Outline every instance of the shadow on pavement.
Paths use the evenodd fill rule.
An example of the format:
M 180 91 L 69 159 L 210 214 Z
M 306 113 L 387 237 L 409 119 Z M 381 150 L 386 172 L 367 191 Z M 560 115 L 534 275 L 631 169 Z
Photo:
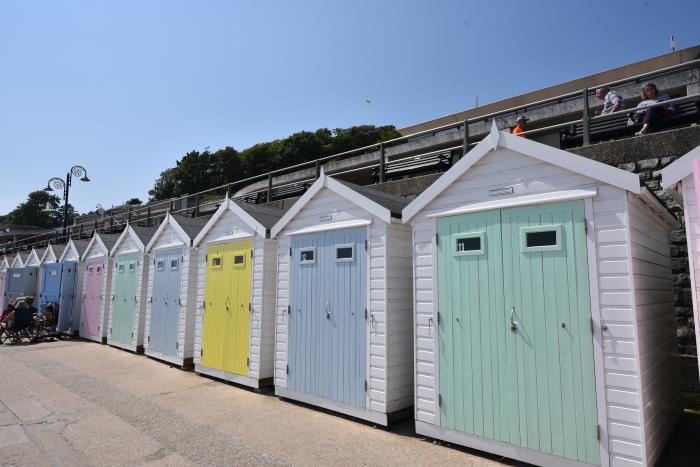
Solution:
M 685 411 L 680 422 L 671 438 L 663 451 L 657 464 L 658 467 L 682 467 L 700 465 L 700 412 L 695 412 Z

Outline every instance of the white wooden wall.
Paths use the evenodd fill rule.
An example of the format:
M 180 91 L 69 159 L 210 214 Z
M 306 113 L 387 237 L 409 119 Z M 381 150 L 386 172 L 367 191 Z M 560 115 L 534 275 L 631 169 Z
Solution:
M 50 246 L 48 249 L 43 262 L 45 264 L 49 264 L 56 263 L 57 259 L 53 250 Z
M 148 266 L 147 285 L 144 299 L 146 303 L 144 334 L 144 348 L 147 352 L 149 344 L 146 336 L 150 335 L 151 304 L 150 299 L 153 295 L 153 288 L 154 272 L 153 263 L 156 253 L 167 249 L 183 248 L 184 252 L 181 267 L 181 276 L 180 297 L 182 305 L 180 311 L 178 330 L 178 348 L 177 353 L 178 363 L 182 364 L 185 359 L 193 357 L 194 335 L 194 324 L 196 288 L 196 273 L 197 269 L 196 258 L 196 249 L 189 247 L 189 239 L 183 239 L 172 225 L 167 224 L 154 243 L 147 258 Z
M 114 270 L 116 263 L 120 256 L 129 255 L 138 255 L 138 262 L 136 284 L 136 292 L 137 302 L 134 309 L 134 317 L 132 331 L 134 336 L 130 344 L 129 349 L 135 351 L 138 345 L 142 345 L 143 341 L 145 305 L 145 295 L 147 290 L 148 270 L 149 272 L 148 259 L 144 257 L 141 247 L 137 243 L 131 235 L 127 235 L 117 247 L 112 258 L 112 272 L 109 290 L 113 292 L 108 296 L 107 310 L 107 333 L 108 343 L 113 343 L 111 335 L 114 307 L 115 302 L 112 298 L 116 285 L 116 275 Z M 121 344 L 115 342 L 116 346 Z
M 680 417 L 682 410 L 679 381 L 680 369 L 677 354 L 677 328 L 674 309 L 672 270 L 670 256 L 669 227 L 654 214 L 649 207 L 637 197 L 630 195 L 628 200 L 633 280 L 635 295 L 641 388 L 644 423 L 643 427 L 646 461 L 648 465 L 654 465 Z
M 402 225 L 388 225 L 383 221 L 374 217 L 362 208 L 327 189 L 322 189 L 295 217 L 278 236 L 277 260 L 278 264 L 277 287 L 275 370 L 275 385 L 287 388 L 287 307 L 289 303 L 289 251 L 291 239 L 285 232 L 316 225 L 320 215 L 334 214 L 331 222 L 350 220 L 371 220 L 369 228 L 369 288 L 368 293 L 370 318 L 368 322 L 369 401 L 368 408 L 379 413 L 390 413 L 412 405 L 413 393 L 411 279 L 410 228 Z
M 201 356 L 203 325 L 203 309 L 205 285 L 207 248 L 209 243 L 222 243 L 240 240 L 253 239 L 253 273 L 251 309 L 251 337 L 249 347 L 249 356 L 250 362 L 248 378 L 259 379 L 272 377 L 271 364 L 273 349 L 273 340 L 264 338 L 273 337 L 265 331 L 269 328 L 269 321 L 273 319 L 274 309 L 264 307 L 270 303 L 269 294 L 274 293 L 274 289 L 263 289 L 269 282 L 268 276 L 275 277 L 275 269 L 265 270 L 275 261 L 265 261 L 266 255 L 275 250 L 273 245 L 255 233 L 254 230 L 236 216 L 232 211 L 227 210 L 217 221 L 207 233 L 198 246 L 198 267 L 196 285 L 196 314 L 194 340 L 194 360 L 196 365 L 201 365 Z
M 684 217 L 687 241 L 692 298 L 695 332 L 696 340 L 700 341 L 700 314 L 699 310 L 700 298 L 700 212 L 697 205 L 696 188 L 692 174 L 681 181 L 681 186 L 684 209 Z
M 499 149 L 483 158 L 424 209 L 412 221 L 414 228 L 414 276 L 416 399 L 415 417 L 417 421 L 440 426 L 437 398 L 439 391 L 439 362 L 437 333 L 435 265 L 435 247 L 436 219 L 426 216 L 472 203 L 494 200 L 488 194 L 490 189 L 513 186 L 515 195 L 596 187 L 599 195 L 593 199 L 593 218 L 587 220 L 595 233 L 598 279 L 592 277 L 600 309 L 601 323 L 608 326 L 603 349 L 603 369 L 605 388 L 597 388 L 598 398 L 604 397 L 602 410 L 607 414 L 608 426 L 600 419 L 604 446 L 608 444 L 610 465 L 642 465 L 644 454 L 642 428 L 643 424 L 639 356 L 633 300 L 632 263 L 628 244 L 627 199 L 625 191 L 569 171 L 505 149 Z M 596 331 L 595 345 L 600 346 L 600 331 Z M 598 366 L 595 371 L 599 376 L 602 370 Z

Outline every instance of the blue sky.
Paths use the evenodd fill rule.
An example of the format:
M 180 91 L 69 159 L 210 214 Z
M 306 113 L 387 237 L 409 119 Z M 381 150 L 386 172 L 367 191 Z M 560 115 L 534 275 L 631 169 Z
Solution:
M 450 1 L 446 0 L 226 1 L 13 1 L 0 2 L 0 173 L 0 214 L 13 209 L 32 190 L 42 188 L 51 176 L 62 176 L 73 163 L 87 167 L 92 183 L 75 182 L 70 199 L 80 212 L 120 203 L 135 195 L 144 200 L 157 175 L 189 150 L 233 146 L 240 149 L 299 131 L 367 124 L 391 124 L 402 127 L 473 107 L 477 94 L 482 104 L 668 52 L 671 33 L 676 36 L 678 49 L 700 44 L 700 1 Z

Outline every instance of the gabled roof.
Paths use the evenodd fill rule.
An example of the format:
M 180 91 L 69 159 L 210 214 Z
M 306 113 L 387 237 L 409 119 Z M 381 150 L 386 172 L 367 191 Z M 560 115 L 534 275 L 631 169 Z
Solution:
M 321 170 L 320 176 L 303 195 L 292 206 L 271 229 L 271 237 L 276 237 L 284 228 L 321 189 L 325 188 L 330 190 L 367 211 L 385 222 L 390 223 L 392 219 L 400 219 L 400 211 L 407 203 L 402 198 L 380 192 L 376 190 L 337 180 L 328 176 Z
M 284 212 L 283 210 L 264 206 L 249 205 L 244 203 L 239 203 L 231 199 L 227 196 L 214 214 L 195 238 L 193 242 L 194 246 L 199 245 L 211 229 L 227 211 L 231 212 L 238 218 L 251 228 L 258 235 L 267 239 L 269 229 L 281 218 Z
M 114 234 L 102 234 L 95 232 L 87 247 L 85 249 L 81 256 L 81 261 L 84 261 L 88 252 L 94 247 L 99 248 L 103 252 L 105 256 L 109 256 L 112 249 L 119 239 L 120 235 Z
M 27 264 L 41 265 L 41 261 L 47 248 L 43 247 L 45 248 L 32 248 L 30 254 L 26 263 Z
M 23 250 L 25 251 L 20 251 L 19 254 L 20 256 L 22 261 L 22 265 L 26 265 L 32 252 L 32 250 Z
M 46 249 L 42 258 L 41 259 L 42 264 L 46 260 L 48 255 L 50 251 L 52 251 L 56 261 L 58 262 L 61 257 L 64 250 L 65 250 L 66 246 L 65 244 L 49 244 Z
M 144 227 L 127 225 L 127 226 L 118 238 L 110 250 L 110 255 L 114 255 L 121 244 L 129 235 L 137 245 L 140 251 L 144 252 L 146 246 L 158 229 L 154 227 Z
M 490 134 L 486 137 L 444 174 L 407 206 L 403 211 L 403 223 L 407 222 L 412 218 L 480 160 L 491 152 L 499 148 L 504 148 L 606 183 L 631 192 L 637 194 L 641 193 L 640 181 L 638 175 L 559 149 L 505 132 L 498 130 L 494 121 Z
M 700 145 L 661 170 L 661 186 L 665 189 L 669 189 L 688 176 L 693 173 L 693 161 L 700 158 Z
M 145 251 L 148 252 L 153 248 L 160 236 L 168 226 L 172 227 L 180 238 L 181 241 L 188 246 L 192 246 L 194 239 L 206 225 L 210 218 L 209 216 L 193 218 L 175 214 L 167 213 L 163 221 L 158 227 L 145 248 Z
M 79 261 L 90 244 L 91 240 L 81 239 L 70 239 L 68 243 L 65 247 L 58 260 L 58 262 L 63 262 L 64 259 L 70 251 L 74 251 Z
M 11 268 L 20 268 L 24 266 L 23 258 L 22 257 L 18 251 L 14 256 L 13 256 L 9 266 Z
M 0 259 L 0 270 L 4 270 L 8 268 L 9 267 L 9 263 L 6 256 L 4 254 Z

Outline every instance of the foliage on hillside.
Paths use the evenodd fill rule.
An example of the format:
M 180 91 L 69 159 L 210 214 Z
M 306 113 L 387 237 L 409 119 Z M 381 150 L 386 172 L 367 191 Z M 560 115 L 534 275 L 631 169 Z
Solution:
M 240 152 L 230 146 L 213 152 L 207 148 L 201 152 L 193 150 L 177 161 L 176 166 L 162 172 L 149 193 L 152 200 L 161 200 L 193 193 L 240 180 L 274 170 L 376 143 L 400 136 L 394 126 L 383 126 L 364 125 L 343 129 L 319 129 L 314 132 L 302 131 L 285 138 L 265 143 L 257 144 Z
M 48 228 L 61 226 L 63 221 L 63 208 L 60 198 L 45 191 L 39 190 L 29 194 L 27 200 L 20 204 L 12 211 L 4 216 L 0 216 L 0 223 L 40 227 Z M 69 203 L 68 208 L 70 222 L 74 212 L 73 207 Z

